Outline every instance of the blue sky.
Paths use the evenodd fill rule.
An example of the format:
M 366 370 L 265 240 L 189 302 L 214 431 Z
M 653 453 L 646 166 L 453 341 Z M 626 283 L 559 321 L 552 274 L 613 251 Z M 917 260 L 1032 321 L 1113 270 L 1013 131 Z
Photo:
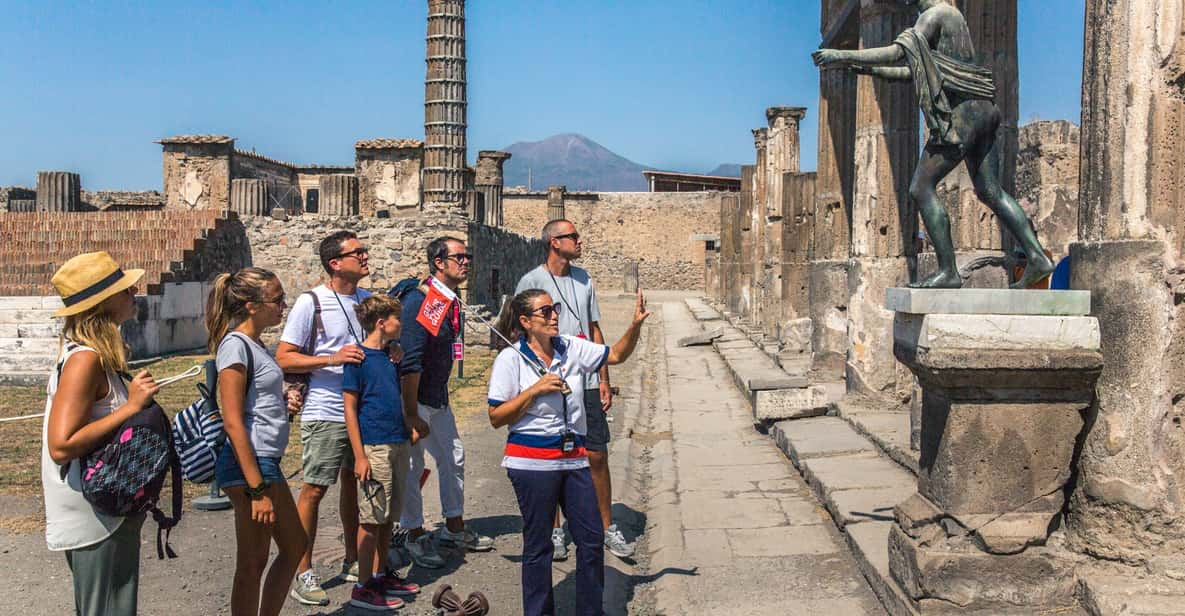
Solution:
M 383 136 L 422 138 L 425 0 L 325 2 L 0 2 L 0 38 L 5 46 L 0 61 L 0 184 L 33 185 L 38 168 L 80 171 L 86 189 L 159 189 L 160 151 L 153 139 L 181 133 L 221 133 L 237 137 L 239 146 L 295 163 L 352 164 L 354 140 Z M 754 156 L 750 129 L 764 124 L 764 108 L 780 104 L 809 108 L 803 131 L 803 167 L 815 166 L 817 75 L 808 55 L 819 44 L 818 0 L 568 0 L 473 0 L 468 3 L 469 154 L 564 132 L 580 132 L 629 159 L 658 168 L 703 172 L 723 162 L 750 162 Z M 1079 120 L 1083 0 L 1019 0 L 1022 123 L 1035 118 Z

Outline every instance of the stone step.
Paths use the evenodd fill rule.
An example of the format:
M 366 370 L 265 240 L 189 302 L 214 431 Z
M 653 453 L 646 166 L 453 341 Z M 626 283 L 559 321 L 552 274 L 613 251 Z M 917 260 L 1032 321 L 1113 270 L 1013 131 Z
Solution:
M 56 356 L 60 349 L 59 338 L 53 337 L 28 338 L 24 337 L 0 337 L 0 356 L 14 354 L 23 356 L 34 355 L 47 355 Z
M 697 321 L 709 321 L 720 320 L 723 318 L 720 312 L 713 308 L 705 301 L 701 298 L 695 297 L 689 297 L 684 300 L 685 304 Z
M 732 326 L 724 326 L 722 335 L 713 341 L 713 345 L 724 360 L 736 386 L 748 399 L 755 419 L 759 421 L 772 421 L 795 418 L 820 416 L 826 413 L 829 405 L 841 397 L 845 388 L 843 383 L 828 383 L 812 384 L 804 374 L 791 374 L 782 369 L 771 357 L 749 339 L 743 332 Z
M 4 296 L 0 298 L 0 310 L 44 309 L 57 309 L 63 306 L 61 299 L 57 296 Z
M 22 354 L 18 356 L 0 355 L 0 374 L 34 372 L 48 372 L 53 366 L 57 359 L 57 353 L 53 354 Z
M 0 337 L 7 338 L 57 338 L 62 330 L 62 321 L 59 319 L 55 319 L 52 323 L 38 323 L 34 322 L 26 323 L 0 323 Z
M 49 370 L 42 371 L 14 372 L 0 372 L 0 387 L 17 386 L 35 386 L 42 387 L 46 385 L 49 375 Z M 30 413 L 38 411 L 36 410 L 31 410 Z
M 885 455 L 916 476 L 919 468 L 918 457 L 920 453 L 910 448 L 910 417 L 908 412 L 893 410 L 878 410 L 858 401 L 854 401 L 850 398 L 844 398 L 835 405 L 836 414 L 850 424 L 856 432 L 868 439 Z
M 5 323 L 35 323 L 48 324 L 54 322 L 53 314 L 56 310 L 43 308 L 35 309 L 26 309 L 22 308 L 14 309 L 3 309 L 0 306 L 0 324 Z
M 889 531 L 893 525 L 893 508 L 916 491 L 916 477 L 880 453 L 879 448 L 844 419 L 828 416 L 776 422 L 770 432 L 771 436 L 804 477 L 812 490 L 841 530 L 863 573 L 888 612 L 894 616 L 916 616 L 917 609 L 891 576 L 889 569 Z

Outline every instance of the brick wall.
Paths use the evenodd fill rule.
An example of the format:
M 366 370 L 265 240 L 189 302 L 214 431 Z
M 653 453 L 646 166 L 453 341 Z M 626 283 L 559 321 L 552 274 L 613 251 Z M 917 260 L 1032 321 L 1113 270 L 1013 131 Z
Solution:
M 565 216 L 577 226 L 584 242 L 584 255 L 577 265 L 589 270 L 601 289 L 623 289 L 623 273 L 629 263 L 638 263 L 640 284 L 645 288 L 662 289 L 703 289 L 705 282 L 705 241 L 692 239 L 695 235 L 719 233 L 721 198 L 724 193 L 714 192 L 662 193 L 603 192 L 599 193 L 568 193 L 565 198 Z M 539 237 L 540 230 L 547 221 L 547 193 L 503 194 L 505 228 L 528 237 Z

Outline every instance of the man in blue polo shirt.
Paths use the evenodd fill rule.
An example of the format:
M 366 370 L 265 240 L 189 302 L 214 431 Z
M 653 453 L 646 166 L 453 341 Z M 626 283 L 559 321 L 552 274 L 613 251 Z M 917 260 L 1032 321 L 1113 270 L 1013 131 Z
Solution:
M 460 329 L 460 305 L 455 301 L 450 305 L 437 333 L 433 335 L 417 319 L 428 290 L 426 284 L 421 284 L 404 294 L 398 286 L 392 292 L 403 304 L 401 319 L 403 328 L 400 340 L 404 353 L 400 366 L 402 399 L 405 408 L 417 408 L 419 416 L 428 424 L 428 434 L 414 445 L 400 523 L 408 532 L 406 547 L 415 564 L 429 569 L 445 565 L 424 525 L 423 504 L 419 483 L 424 467 L 424 449 L 428 451 L 436 461 L 440 497 L 446 526 L 438 533 L 441 545 L 461 547 L 472 552 L 492 550 L 493 541 L 466 528 L 463 517 L 464 497 L 464 449 L 449 402 L 448 384 L 453 364 L 453 345 Z M 426 248 L 429 269 L 433 282 L 455 292 L 468 276 L 471 259 L 462 240 L 448 237 L 434 239 Z

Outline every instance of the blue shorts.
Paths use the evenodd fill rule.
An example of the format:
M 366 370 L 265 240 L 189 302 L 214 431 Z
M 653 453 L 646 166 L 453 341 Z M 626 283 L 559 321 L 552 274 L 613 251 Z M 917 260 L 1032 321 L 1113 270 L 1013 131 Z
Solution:
M 231 445 L 228 441 L 222 448 L 217 460 L 215 470 L 215 478 L 221 488 L 246 486 L 247 482 L 234 455 Z M 280 457 L 257 457 L 256 460 L 263 479 L 275 485 L 281 484 L 286 485 L 286 480 L 280 468 Z

